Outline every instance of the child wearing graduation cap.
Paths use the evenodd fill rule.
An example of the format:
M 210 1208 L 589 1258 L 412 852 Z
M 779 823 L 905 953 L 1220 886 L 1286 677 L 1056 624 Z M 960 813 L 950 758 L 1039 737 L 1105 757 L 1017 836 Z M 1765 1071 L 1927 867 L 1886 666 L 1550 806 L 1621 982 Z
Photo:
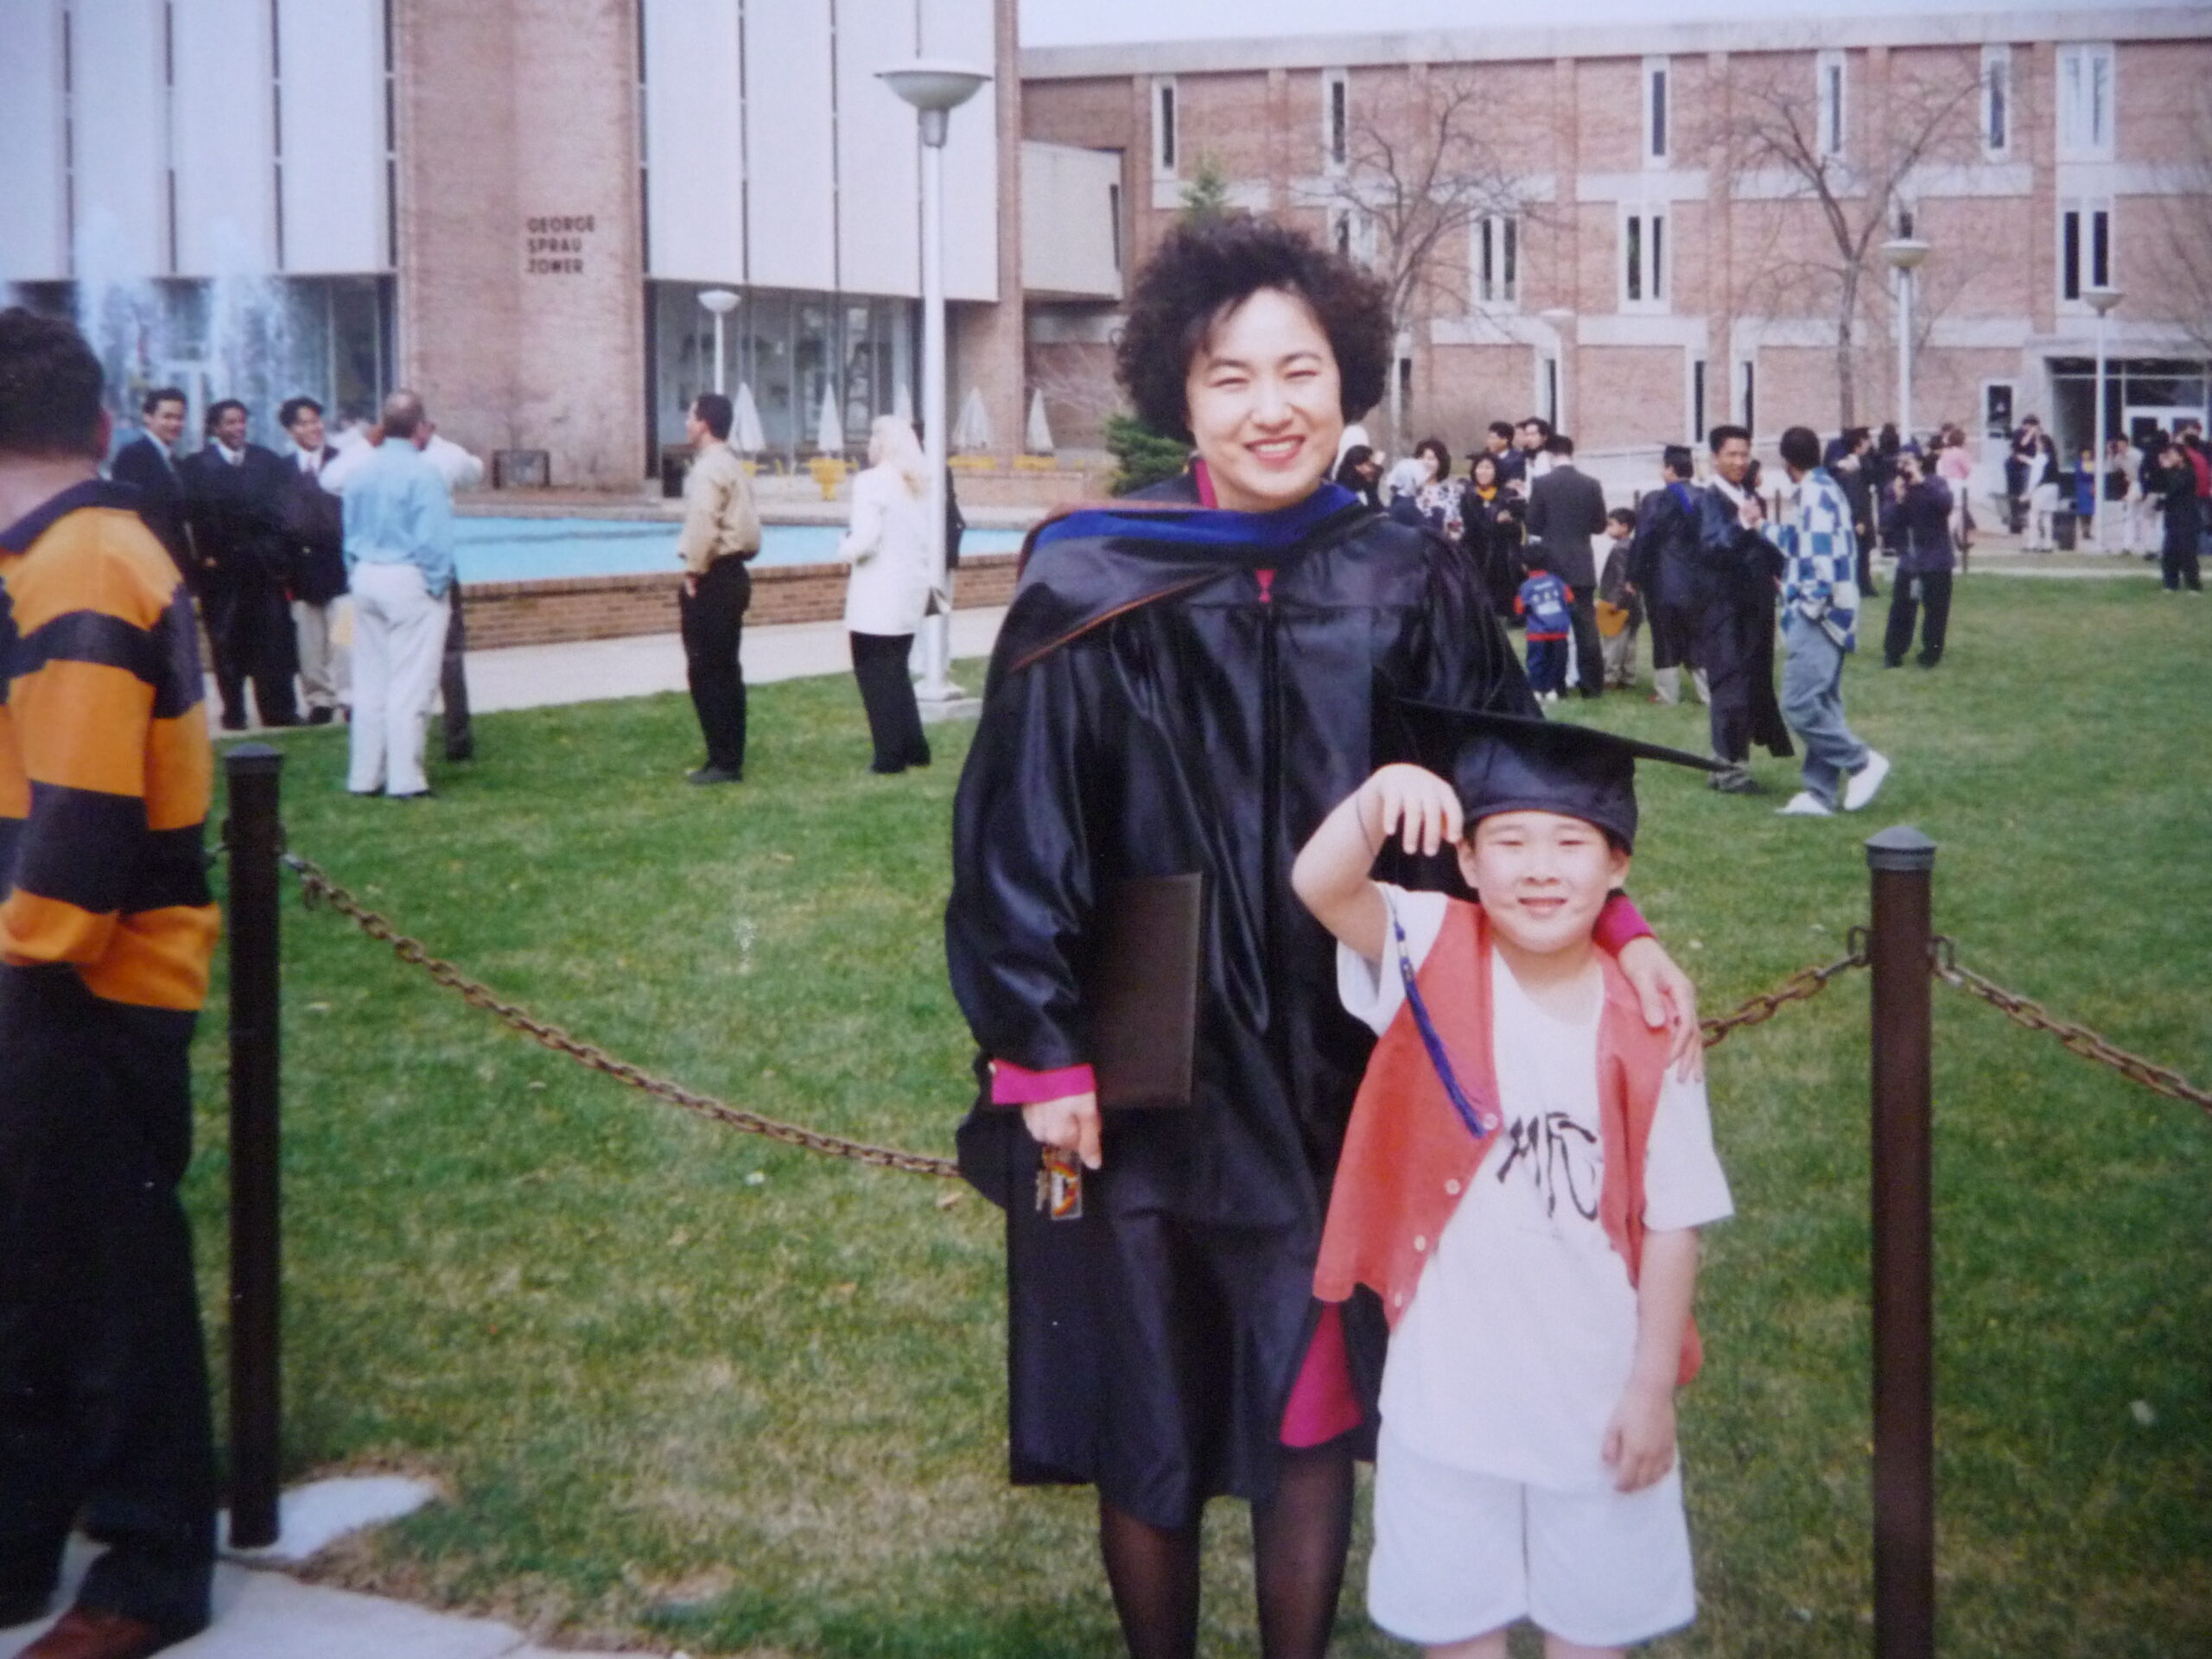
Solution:
M 1700 1226 L 1731 1214 L 1729 1190 L 1713 1151 L 1703 1081 L 1669 1070 L 1665 1034 L 1646 1028 L 1616 963 L 1592 938 L 1598 913 L 1625 876 L 1637 823 L 1632 769 L 1638 756 L 1711 770 L 1716 763 L 1567 723 L 1415 707 L 1422 749 L 1452 779 L 1412 765 L 1385 766 L 1325 820 L 1295 862 L 1295 891 L 1338 938 L 1341 1001 L 1380 1035 L 1353 1111 L 1319 1249 L 1316 1296 L 1341 1302 L 1363 1284 L 1380 1295 L 1393 1332 L 1382 1379 L 1369 1611 L 1382 1629 L 1452 1659 L 1504 1659 L 1508 1626 L 1527 1616 L 1545 1631 L 1548 1659 L 1615 1652 L 1689 1623 L 1695 1600 L 1675 1440 L 1674 1393 L 1700 1363 L 1690 1314 Z M 1395 836 L 1410 855 L 1455 849 L 1475 902 L 1372 880 L 1376 852 Z

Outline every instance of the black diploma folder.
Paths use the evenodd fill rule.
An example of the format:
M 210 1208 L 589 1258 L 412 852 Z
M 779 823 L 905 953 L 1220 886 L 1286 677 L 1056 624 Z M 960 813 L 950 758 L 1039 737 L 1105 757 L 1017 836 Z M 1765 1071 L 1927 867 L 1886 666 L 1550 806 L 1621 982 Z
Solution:
M 1192 874 L 1129 879 L 1108 889 L 1096 912 L 1098 944 L 1085 988 L 1090 1012 L 1092 1059 L 1102 1109 L 1187 1108 L 1192 1096 L 1204 912 L 1204 877 Z

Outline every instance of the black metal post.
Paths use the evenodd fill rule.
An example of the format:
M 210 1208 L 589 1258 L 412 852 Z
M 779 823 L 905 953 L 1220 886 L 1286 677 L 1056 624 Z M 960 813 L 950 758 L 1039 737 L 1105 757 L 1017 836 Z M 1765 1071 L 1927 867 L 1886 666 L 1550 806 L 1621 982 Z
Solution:
M 1931 886 L 1936 844 L 1914 828 L 1897 825 L 1866 842 L 1872 887 L 1869 957 L 1872 972 L 1873 1469 L 1875 1651 L 1878 1659 L 1931 1659 L 1935 1652 L 1935 1544 L 1931 1152 Z
M 249 743 L 230 750 L 225 759 L 229 807 L 227 828 L 230 978 L 231 1244 L 230 1332 L 230 1544 L 250 1549 L 275 1542 L 278 1535 L 279 1450 L 281 1412 L 279 891 L 281 753 L 266 746 Z

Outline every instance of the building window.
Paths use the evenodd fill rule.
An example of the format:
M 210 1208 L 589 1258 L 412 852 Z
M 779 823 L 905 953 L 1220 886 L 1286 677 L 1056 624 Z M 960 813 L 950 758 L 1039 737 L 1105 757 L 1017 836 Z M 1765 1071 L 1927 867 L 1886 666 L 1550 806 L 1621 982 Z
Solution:
M 1563 418 L 1560 394 L 1560 365 L 1557 356 L 1547 353 L 1540 357 L 1538 395 L 1546 422 L 1555 429 L 1560 425 Z
M 1669 61 L 1662 56 L 1644 59 L 1643 71 L 1644 157 L 1647 163 L 1664 163 L 1669 156 Z
M 1621 301 L 1624 308 L 1663 309 L 1666 302 L 1666 215 L 1662 209 L 1646 207 L 1624 213 L 1622 222 L 1622 250 Z
M 1348 75 L 1344 69 L 1330 69 L 1323 73 L 1322 138 L 1326 167 L 1331 172 L 1339 171 L 1346 166 L 1350 156 Z
M 1841 53 L 1824 50 L 1816 58 L 1817 138 L 1820 154 L 1824 157 L 1841 156 L 1845 148 L 1846 111 L 1845 61 Z
M 1756 369 L 1754 361 L 1746 358 L 1739 365 L 1738 423 L 1756 436 Z
M 2079 302 L 2087 289 L 2113 286 L 2112 245 L 2112 204 L 2108 201 L 2085 202 L 2070 200 L 2061 202 L 2059 246 L 2059 290 L 2062 300 Z
M 1517 307 L 1520 232 L 1517 216 L 1492 214 L 1478 219 L 1474 226 L 1473 264 L 1477 300 L 1481 305 L 1495 308 Z
M 1695 357 L 1690 364 L 1689 413 L 1690 436 L 1692 443 L 1703 442 L 1707 435 L 1707 359 Z
M 1338 255 L 1370 266 L 1375 257 L 1376 226 L 1371 214 L 1344 206 L 1331 209 L 1329 221 L 1330 245 Z
M 1985 45 L 1982 54 L 1980 137 L 1986 159 L 1999 160 L 2009 154 L 2012 94 L 2011 59 L 2009 45 Z
M 1177 88 L 1173 78 L 1163 78 L 1154 80 L 1153 89 L 1154 118 L 1154 159 L 1156 177 L 1176 177 L 1179 163 Z
M 2113 155 L 2114 65 L 2113 47 L 2105 44 L 2061 47 L 2057 60 L 2058 90 L 2058 145 L 2061 160 L 2107 160 Z
M 1110 230 L 1114 267 L 1118 273 L 1122 269 L 1122 185 L 1118 182 L 1110 182 L 1108 187 Z

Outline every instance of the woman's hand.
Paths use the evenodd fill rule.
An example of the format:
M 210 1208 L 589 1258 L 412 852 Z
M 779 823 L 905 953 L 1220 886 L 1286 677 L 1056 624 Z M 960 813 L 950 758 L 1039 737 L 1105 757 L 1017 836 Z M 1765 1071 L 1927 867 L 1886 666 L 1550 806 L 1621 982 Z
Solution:
M 1101 1118 L 1095 1090 L 1026 1105 L 1021 1108 L 1025 1127 L 1033 1140 L 1046 1147 L 1076 1152 L 1084 1166 L 1094 1170 L 1102 1166 Z
M 1638 996 L 1644 1023 L 1655 1029 L 1663 1027 L 1670 1033 L 1669 1057 L 1681 1080 L 1692 1081 L 1702 1074 L 1702 1038 L 1697 1017 L 1697 996 L 1694 985 L 1654 938 L 1645 934 L 1621 947 L 1618 963 Z

